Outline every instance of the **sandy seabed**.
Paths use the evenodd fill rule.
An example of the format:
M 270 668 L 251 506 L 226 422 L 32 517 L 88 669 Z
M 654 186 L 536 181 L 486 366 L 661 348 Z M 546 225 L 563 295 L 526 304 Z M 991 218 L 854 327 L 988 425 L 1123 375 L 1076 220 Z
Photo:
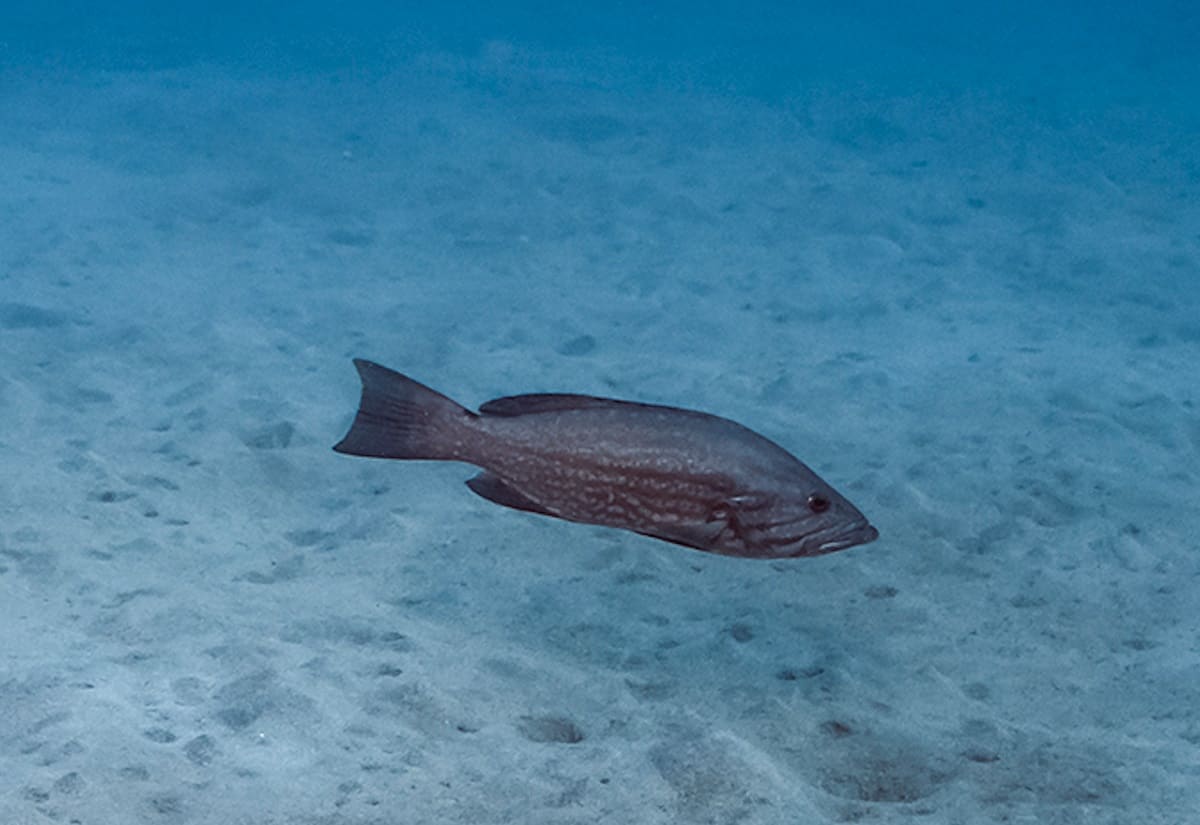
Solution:
M 472 59 L 429 53 L 385 73 L 285 74 L 206 65 L 152 72 L 13 72 L 4 77 L 0 163 L 0 821 L 7 823 L 674 823 L 977 822 L 1181 825 L 1200 812 L 1200 397 L 1200 204 L 1195 147 L 1134 107 L 1076 118 L 1039 104 L 980 93 L 878 97 L 829 86 L 768 103 L 666 81 L 623 85 L 619 66 L 570 62 L 496 43 Z M 470 405 L 513 392 L 575 391 L 695 407 L 737 419 L 784 444 L 855 501 L 882 531 L 877 543 L 817 559 L 766 563 L 709 556 L 640 537 L 502 510 L 470 494 L 465 466 L 360 461 L 331 453 L 358 401 L 351 356 L 373 357 Z

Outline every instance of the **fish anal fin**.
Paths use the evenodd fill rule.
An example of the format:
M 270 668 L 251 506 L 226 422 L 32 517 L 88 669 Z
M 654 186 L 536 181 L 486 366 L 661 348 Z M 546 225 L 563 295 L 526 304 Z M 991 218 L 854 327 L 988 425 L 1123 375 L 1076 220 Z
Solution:
M 499 478 L 491 473 L 483 472 L 466 481 L 466 485 L 475 493 L 485 499 L 506 507 L 553 517 L 558 517 Z

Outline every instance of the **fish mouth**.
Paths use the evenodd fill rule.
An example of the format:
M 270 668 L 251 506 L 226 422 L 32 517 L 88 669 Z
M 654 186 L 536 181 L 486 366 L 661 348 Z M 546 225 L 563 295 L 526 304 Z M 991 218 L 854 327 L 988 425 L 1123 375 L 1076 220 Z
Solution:
M 816 539 L 806 551 L 804 555 L 818 555 L 830 553 L 871 542 L 878 538 L 880 532 L 874 527 L 865 521 L 840 530 L 834 535 L 825 537 L 821 536 L 813 537 Z

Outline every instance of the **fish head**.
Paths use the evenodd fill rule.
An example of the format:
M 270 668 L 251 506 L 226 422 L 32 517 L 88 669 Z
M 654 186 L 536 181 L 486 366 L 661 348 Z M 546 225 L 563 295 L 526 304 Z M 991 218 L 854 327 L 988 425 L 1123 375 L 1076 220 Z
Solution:
M 734 497 L 730 502 L 724 535 L 731 542 L 728 551 L 738 555 L 770 558 L 807 557 L 830 553 L 873 541 L 879 536 L 878 531 L 850 501 L 814 475 L 812 479 L 790 485 L 783 491 Z

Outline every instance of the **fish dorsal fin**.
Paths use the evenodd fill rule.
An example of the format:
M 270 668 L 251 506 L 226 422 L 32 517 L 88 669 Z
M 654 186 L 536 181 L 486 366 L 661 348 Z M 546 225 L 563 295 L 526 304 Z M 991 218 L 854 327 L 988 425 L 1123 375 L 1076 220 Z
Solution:
M 584 395 L 568 394 L 526 394 L 493 399 L 481 405 L 479 411 L 484 414 L 509 417 L 530 414 L 569 410 L 641 406 L 640 404 Z

